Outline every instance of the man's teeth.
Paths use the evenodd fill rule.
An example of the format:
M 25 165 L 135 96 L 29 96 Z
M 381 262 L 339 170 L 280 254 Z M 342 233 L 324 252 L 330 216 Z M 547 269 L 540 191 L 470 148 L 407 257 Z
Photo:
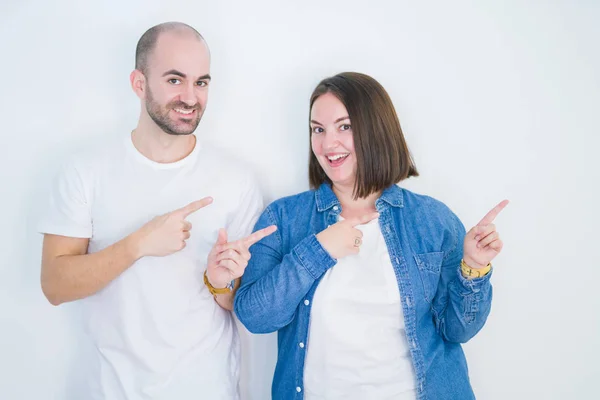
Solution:
M 193 109 L 189 110 L 179 109 L 175 109 L 175 111 L 183 114 L 190 114 L 194 111 Z
M 345 154 L 341 154 L 330 156 L 328 156 L 328 159 L 331 161 L 335 161 L 345 157 L 349 155 L 349 153 Z

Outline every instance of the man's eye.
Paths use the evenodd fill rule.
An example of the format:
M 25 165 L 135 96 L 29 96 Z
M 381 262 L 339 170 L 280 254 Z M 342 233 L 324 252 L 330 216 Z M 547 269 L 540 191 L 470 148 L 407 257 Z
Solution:
M 203 87 L 207 86 L 208 83 L 205 81 L 198 81 L 197 84 L 198 86 Z
M 179 79 L 173 78 L 172 78 L 168 80 L 169 83 L 177 85 L 181 83 Z

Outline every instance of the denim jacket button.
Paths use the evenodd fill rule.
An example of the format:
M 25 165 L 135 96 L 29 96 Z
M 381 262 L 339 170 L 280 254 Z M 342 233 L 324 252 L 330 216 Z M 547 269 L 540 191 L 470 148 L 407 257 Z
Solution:
M 304 303 L 307 307 L 310 303 L 310 301 L 308 300 L 304 300 Z
M 304 346 L 305 346 L 303 342 L 300 342 L 299 345 L 300 348 L 304 348 Z
M 333 210 L 336 211 L 340 208 L 336 205 L 336 206 L 333 207 Z
M 301 387 L 296 387 L 296 390 L 299 394 L 302 390 Z

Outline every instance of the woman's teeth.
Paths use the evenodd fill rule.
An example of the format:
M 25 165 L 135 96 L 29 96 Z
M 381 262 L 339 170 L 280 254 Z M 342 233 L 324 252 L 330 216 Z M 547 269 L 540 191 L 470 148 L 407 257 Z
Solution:
M 339 154 L 326 157 L 331 161 L 336 161 L 343 158 L 347 157 L 350 154 L 348 153 L 344 154 Z

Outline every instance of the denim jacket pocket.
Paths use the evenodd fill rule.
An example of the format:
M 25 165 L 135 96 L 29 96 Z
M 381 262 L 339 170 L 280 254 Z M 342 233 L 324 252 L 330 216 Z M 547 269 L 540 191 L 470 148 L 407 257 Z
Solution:
M 414 257 L 419 270 L 419 273 L 423 286 L 425 298 L 428 303 L 431 303 L 436 294 L 441 272 L 441 267 L 443 262 L 444 252 L 429 252 L 431 253 L 415 254 Z

